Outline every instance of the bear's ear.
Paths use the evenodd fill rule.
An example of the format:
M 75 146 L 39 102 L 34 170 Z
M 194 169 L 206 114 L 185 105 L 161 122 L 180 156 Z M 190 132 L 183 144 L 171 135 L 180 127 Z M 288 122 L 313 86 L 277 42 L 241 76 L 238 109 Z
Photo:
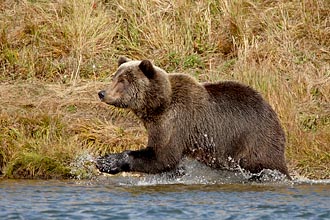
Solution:
M 148 60 L 143 60 L 139 65 L 140 70 L 143 72 L 146 77 L 150 79 L 153 78 L 156 73 L 156 71 L 152 63 Z
M 119 56 L 118 63 L 118 67 L 122 64 L 127 62 L 130 61 L 132 61 L 126 57 L 122 56 L 120 58 Z

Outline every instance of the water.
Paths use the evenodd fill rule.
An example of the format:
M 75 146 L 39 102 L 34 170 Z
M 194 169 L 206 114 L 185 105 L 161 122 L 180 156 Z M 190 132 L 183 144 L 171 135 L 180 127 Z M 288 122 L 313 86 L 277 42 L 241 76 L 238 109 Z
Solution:
M 168 175 L 132 176 L 100 176 L 92 180 L 71 180 L 67 181 L 47 180 L 0 180 L 0 219 L 145 219 L 242 219 L 246 220 L 251 219 L 330 219 L 330 180 L 319 181 L 305 180 L 285 181 L 270 173 L 271 179 L 261 182 L 249 182 L 236 175 L 222 174 L 199 167 L 195 165 L 191 165 L 189 170 L 183 175 L 179 177 L 172 177 Z

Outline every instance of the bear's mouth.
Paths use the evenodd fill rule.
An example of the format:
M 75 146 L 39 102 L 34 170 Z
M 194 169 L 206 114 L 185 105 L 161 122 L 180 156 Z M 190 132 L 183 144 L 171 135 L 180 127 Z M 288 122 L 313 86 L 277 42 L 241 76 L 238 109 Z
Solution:
M 105 102 L 106 104 L 114 106 L 120 108 L 128 108 L 128 105 L 124 103 L 119 100 L 115 100 L 111 102 Z
M 116 99 L 111 97 L 106 97 L 108 96 L 104 97 L 104 98 L 100 100 L 103 102 L 109 105 L 120 108 L 128 108 L 128 105 L 121 100 L 120 98 Z

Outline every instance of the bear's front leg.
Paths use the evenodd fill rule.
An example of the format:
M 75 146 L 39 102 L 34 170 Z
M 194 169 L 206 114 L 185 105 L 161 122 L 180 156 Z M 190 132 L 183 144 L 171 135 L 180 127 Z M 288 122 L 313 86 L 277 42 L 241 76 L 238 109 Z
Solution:
M 130 171 L 130 166 L 131 160 L 129 156 L 129 152 L 131 151 L 125 151 L 121 153 L 120 153 L 105 155 L 107 156 L 98 157 L 96 160 L 96 167 L 102 172 L 108 173 L 111 174 L 116 174 L 120 172 L 126 171 Z
M 135 151 L 125 151 L 121 153 L 114 154 L 110 154 L 96 159 L 96 167 L 102 172 L 110 173 L 111 174 L 115 174 L 123 171 L 128 172 L 158 173 L 163 172 L 170 171 L 176 168 L 178 164 L 181 157 L 180 153 L 173 150 L 165 147 L 164 150 L 169 150 L 169 152 L 175 152 L 175 155 L 172 154 L 168 155 L 168 152 L 161 152 L 157 157 L 153 147 L 148 147 L 143 149 Z

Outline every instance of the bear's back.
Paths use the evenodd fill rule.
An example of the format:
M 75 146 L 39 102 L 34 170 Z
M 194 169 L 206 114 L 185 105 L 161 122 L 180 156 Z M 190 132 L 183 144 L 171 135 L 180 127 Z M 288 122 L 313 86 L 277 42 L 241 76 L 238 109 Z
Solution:
M 170 81 L 172 94 L 171 95 L 171 101 L 173 105 L 183 104 L 184 105 L 188 108 L 189 107 L 194 107 L 192 106 L 206 104 L 202 102 L 208 98 L 208 94 L 204 87 L 193 78 L 191 76 L 184 74 L 169 74 L 168 76 Z
M 226 82 L 212 83 L 207 83 L 203 84 L 209 95 L 210 99 L 210 103 L 213 103 L 213 108 L 217 115 L 221 118 L 222 122 L 226 122 L 229 125 L 236 125 L 236 127 L 248 129 L 252 132 L 260 132 L 259 136 L 266 131 L 274 130 L 282 130 L 276 113 L 272 108 L 257 91 L 248 86 L 232 81 L 224 81 Z
M 210 83 L 205 83 L 203 84 L 210 96 L 210 98 L 220 103 L 225 105 L 227 104 L 229 108 L 233 105 L 242 107 L 251 107 L 256 109 L 266 104 L 260 94 L 251 88 L 242 84 L 232 81 L 224 81 L 226 82 Z
M 211 166 L 224 166 L 225 160 L 228 156 L 237 160 L 246 161 L 243 155 L 250 151 L 256 152 L 257 158 L 263 158 L 258 163 L 256 159 L 249 159 L 246 163 L 245 167 L 255 171 L 260 171 L 255 167 L 249 167 L 250 163 L 255 164 L 267 164 L 271 157 L 284 150 L 285 136 L 275 112 L 259 93 L 250 87 L 233 81 L 229 81 L 214 83 L 198 83 L 189 77 L 181 76 L 175 76 L 171 81 L 175 104 L 181 107 L 175 106 L 175 112 L 177 116 L 173 121 L 178 128 L 176 134 L 178 140 L 186 140 L 178 143 L 185 146 L 187 153 L 197 158 L 202 158 L 196 155 L 204 155 L 202 161 Z M 218 159 L 217 163 L 213 164 L 213 157 L 214 153 Z M 259 155 L 259 152 L 269 152 L 269 155 Z M 205 157 L 204 152 L 210 152 Z M 282 171 L 281 167 L 273 167 L 276 168 Z M 273 168 L 272 165 L 267 166 Z

